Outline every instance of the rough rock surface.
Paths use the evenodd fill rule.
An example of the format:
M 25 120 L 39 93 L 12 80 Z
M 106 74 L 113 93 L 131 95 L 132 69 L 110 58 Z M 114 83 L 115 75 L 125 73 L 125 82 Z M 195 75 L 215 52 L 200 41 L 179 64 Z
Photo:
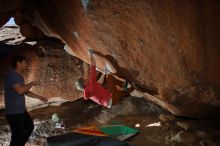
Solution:
M 45 35 L 58 38 L 64 42 L 69 53 L 87 62 L 88 62 L 87 49 L 92 48 L 104 57 L 98 59 L 98 65 L 101 69 L 105 64 L 107 59 L 113 64 L 117 71 L 117 75 L 122 77 L 134 83 L 140 87 L 154 93 L 153 99 L 149 99 L 159 104 L 163 104 L 168 110 L 177 115 L 193 117 L 201 117 L 215 115 L 220 112 L 220 96 L 220 69 L 218 69 L 218 63 L 220 60 L 219 42 L 220 31 L 218 28 L 220 24 L 220 1 L 214 0 L 208 0 L 194 1 L 188 0 L 180 1 L 170 0 L 166 1 L 156 0 L 86 0 L 73 0 L 66 2 L 55 0 L 38 0 L 20 1 L 23 5 L 13 4 L 5 2 L 4 10 L 0 11 L 0 16 L 14 16 L 21 26 L 21 31 L 26 37 L 39 36 L 36 30 L 37 26 Z M 6 23 L 6 18 L 0 18 L 0 24 Z M 13 10 L 17 8 L 16 14 Z
M 128 126 L 137 129 L 141 132 L 125 141 L 134 144 L 138 146 L 220 146 L 220 140 L 219 138 L 220 134 L 220 127 L 219 120 L 198 120 L 181 118 L 177 118 L 172 121 L 167 121 L 166 124 L 159 122 L 159 114 L 169 114 L 156 105 L 149 102 L 142 98 L 128 97 L 123 99 L 118 105 L 115 105 L 110 109 L 101 106 L 89 100 L 80 99 L 73 102 L 67 102 L 58 107 L 50 107 L 38 109 L 31 112 L 30 113 L 33 118 L 35 122 L 35 129 L 28 143 L 32 146 L 45 146 L 45 144 L 41 145 L 41 143 L 45 143 L 45 138 L 49 136 L 60 134 L 62 132 L 71 132 L 77 128 L 81 128 L 85 127 L 92 126 L 102 127 L 112 123 L 121 123 Z M 9 132 L 8 128 L 4 126 L 6 122 L 3 111 L 0 109 L 0 144 L 6 143 L 10 138 Z M 52 116 L 55 112 L 58 115 L 61 123 L 63 123 L 65 130 L 59 129 L 56 130 L 51 121 Z M 190 130 L 185 130 L 179 127 L 176 123 L 177 121 L 187 123 L 191 126 Z
M 19 26 L 15 26 L 17 25 L 13 26 L 4 26 L 0 28 L 0 41 L 3 45 L 3 43 L 6 44 L 14 44 L 12 45 L 20 44 L 25 38 L 25 37 L 21 35 Z

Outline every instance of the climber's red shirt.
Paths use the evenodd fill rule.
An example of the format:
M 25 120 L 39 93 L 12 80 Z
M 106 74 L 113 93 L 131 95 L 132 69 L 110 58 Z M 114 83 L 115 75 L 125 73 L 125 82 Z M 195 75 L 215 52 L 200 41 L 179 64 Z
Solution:
M 103 86 L 99 84 L 96 79 L 96 66 L 91 66 L 90 69 L 89 73 L 89 77 L 84 89 L 84 98 L 85 100 L 90 99 L 97 103 L 106 107 L 108 106 L 108 103 L 112 96 L 112 95 L 109 91 L 102 87 Z

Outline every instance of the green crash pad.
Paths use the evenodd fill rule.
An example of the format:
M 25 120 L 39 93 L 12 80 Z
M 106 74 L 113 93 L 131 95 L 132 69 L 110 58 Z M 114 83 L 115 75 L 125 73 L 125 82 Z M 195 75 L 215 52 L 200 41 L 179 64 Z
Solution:
M 110 125 L 106 125 L 100 128 L 100 130 L 104 133 L 109 136 L 114 137 L 120 140 L 124 140 L 133 136 L 137 134 L 138 132 L 139 134 L 139 130 L 132 128 L 129 127 L 125 125 L 121 124 L 108 124 Z

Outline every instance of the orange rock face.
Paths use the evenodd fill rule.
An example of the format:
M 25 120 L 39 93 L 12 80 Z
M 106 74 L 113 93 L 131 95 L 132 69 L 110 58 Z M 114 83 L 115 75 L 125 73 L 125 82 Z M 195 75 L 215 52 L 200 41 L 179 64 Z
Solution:
M 23 6 L 25 17 L 32 25 L 38 27 L 45 35 L 55 37 L 63 41 L 71 54 L 87 62 L 88 62 L 88 49 L 91 48 L 98 52 L 102 57 L 97 59 L 98 65 L 101 69 L 106 63 L 106 59 L 110 61 L 117 71 L 116 74 L 134 83 L 142 88 L 149 90 L 155 93 L 154 98 L 156 103 L 167 105 L 167 109 L 174 114 L 183 116 L 200 117 L 207 116 L 218 113 L 220 106 L 220 69 L 217 67 L 220 60 L 220 36 L 220 31 L 218 28 L 220 25 L 220 1 L 212 0 L 193 1 L 189 0 L 180 1 L 170 0 L 166 1 L 156 0 L 71 0 L 67 2 L 56 0 L 31 0 L 25 2 Z

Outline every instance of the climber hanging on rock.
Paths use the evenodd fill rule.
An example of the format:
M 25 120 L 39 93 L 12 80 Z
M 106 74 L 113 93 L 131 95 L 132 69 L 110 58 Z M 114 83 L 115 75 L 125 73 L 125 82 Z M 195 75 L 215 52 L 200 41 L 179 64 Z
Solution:
M 90 59 L 90 65 L 88 73 L 89 73 L 88 77 L 84 78 L 83 77 L 79 78 L 76 82 L 76 88 L 79 90 L 84 91 L 84 99 L 86 100 L 90 99 L 99 104 L 109 108 L 114 104 L 117 104 L 120 100 L 121 97 L 132 90 L 131 88 L 128 89 L 126 85 L 127 85 L 126 82 L 118 80 L 112 76 L 114 75 L 108 74 L 109 72 L 106 65 L 106 67 L 105 67 L 103 72 L 104 72 L 100 77 L 98 81 L 96 79 L 96 62 L 94 56 L 95 54 L 97 57 L 97 53 L 96 55 L 93 50 L 90 49 L 88 52 Z M 106 81 L 104 85 L 103 86 L 104 81 Z

